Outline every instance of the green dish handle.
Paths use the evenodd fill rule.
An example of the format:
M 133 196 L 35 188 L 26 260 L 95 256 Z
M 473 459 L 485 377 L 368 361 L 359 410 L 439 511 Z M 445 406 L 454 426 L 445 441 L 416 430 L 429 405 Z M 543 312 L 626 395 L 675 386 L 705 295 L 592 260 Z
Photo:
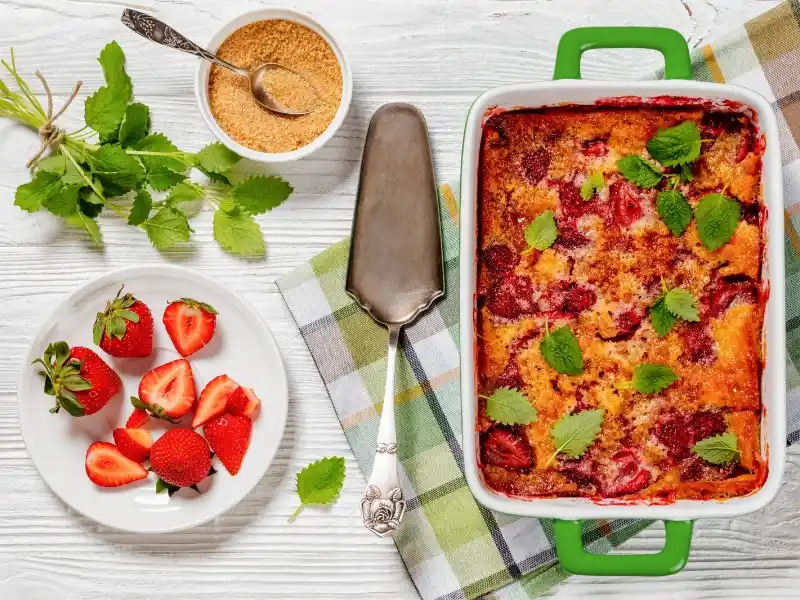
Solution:
M 693 521 L 665 521 L 666 541 L 662 550 L 654 554 L 621 555 L 617 554 L 594 554 L 586 551 L 583 545 L 581 533 L 581 521 L 555 519 L 553 523 L 557 555 L 563 569 L 572 574 L 599 576 L 662 576 L 676 574 L 684 568 L 688 560 L 693 528 Z
M 584 51 L 602 48 L 643 48 L 657 50 L 663 54 L 665 62 L 664 79 L 692 79 L 692 70 L 688 46 L 682 35 L 674 29 L 657 27 L 585 27 L 570 30 L 563 34 L 558 45 L 553 79 L 581 79 L 580 67 L 581 57 Z

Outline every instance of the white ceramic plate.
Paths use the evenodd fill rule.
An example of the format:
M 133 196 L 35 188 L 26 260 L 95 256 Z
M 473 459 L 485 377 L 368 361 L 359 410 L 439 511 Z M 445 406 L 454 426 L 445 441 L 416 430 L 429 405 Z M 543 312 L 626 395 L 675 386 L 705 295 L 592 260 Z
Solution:
M 265 322 L 251 305 L 217 281 L 182 267 L 154 265 L 116 270 L 85 284 L 63 301 L 41 327 L 28 350 L 18 385 L 19 413 L 22 432 L 28 452 L 46 483 L 67 505 L 99 523 L 122 530 L 143 533 L 173 532 L 200 525 L 232 508 L 261 480 L 279 447 L 287 415 L 288 403 L 287 381 L 279 350 Z M 165 493 L 155 494 L 155 474 L 142 481 L 116 488 L 98 488 L 86 476 L 84 463 L 87 447 L 97 439 L 112 442 L 112 429 L 122 427 L 133 409 L 128 398 L 137 394 L 141 376 L 152 367 L 180 358 L 161 322 L 166 303 L 179 297 L 189 297 L 209 303 L 219 311 L 215 336 L 207 346 L 190 357 L 198 394 L 213 377 L 225 373 L 242 385 L 253 388 L 263 404 L 260 412 L 254 419 L 250 445 L 239 473 L 231 477 L 215 457 L 212 463 L 218 472 L 200 484 L 202 495 L 185 488 L 171 498 Z M 118 372 L 123 381 L 123 392 L 112 398 L 105 407 L 94 415 L 74 419 L 63 410 L 54 415 L 48 413 L 53 398 L 43 393 L 43 381 L 32 361 L 41 356 L 49 342 L 61 340 L 93 349 Z M 122 285 L 151 308 L 155 323 L 154 350 L 146 359 L 122 359 L 109 356 L 92 344 L 92 327 L 95 316 Z M 166 426 L 152 420 L 147 427 L 156 439 Z

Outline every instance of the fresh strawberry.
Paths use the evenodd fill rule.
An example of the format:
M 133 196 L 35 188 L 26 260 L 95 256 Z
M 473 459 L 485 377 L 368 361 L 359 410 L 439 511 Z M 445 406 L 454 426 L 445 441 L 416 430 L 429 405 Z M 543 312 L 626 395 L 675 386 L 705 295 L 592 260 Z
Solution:
M 128 419 L 126 423 L 126 428 L 140 428 L 144 426 L 149 421 L 150 417 L 147 411 L 139 408 L 135 408 Z
M 101 487 L 116 487 L 147 478 L 148 474 L 146 469 L 140 464 L 124 456 L 116 446 L 107 442 L 95 442 L 89 446 L 86 454 L 85 465 L 87 475 L 92 482 Z
M 214 335 L 217 311 L 208 304 L 187 298 L 182 298 L 170 303 L 164 312 L 163 323 L 176 349 L 182 356 L 187 357 L 207 345 Z
M 252 418 L 255 412 L 259 410 L 261 404 L 260 401 L 252 389 L 245 388 L 240 386 L 229 396 L 226 408 L 227 413 L 237 416 L 244 416 Z
M 226 375 L 220 375 L 209 382 L 201 393 L 197 404 L 197 408 L 192 423 L 192 428 L 196 428 L 202 425 L 225 412 L 229 397 L 234 393 L 239 386 L 237 383 Z
M 185 429 L 171 429 L 153 443 L 150 453 L 151 468 L 163 482 L 167 484 L 167 489 L 194 486 L 210 474 L 211 467 L 209 446 L 205 439 L 193 430 Z
M 45 378 L 44 393 L 55 397 L 57 403 L 49 411 L 56 414 L 62 406 L 71 416 L 81 416 L 95 414 L 115 395 L 122 389 L 121 379 L 93 350 L 79 346 L 70 348 L 66 342 L 61 341 L 50 344 L 45 351 L 43 359 L 36 359 L 33 364 L 40 363 L 45 369 L 39 373 Z
M 533 455 L 529 444 L 517 432 L 502 426 L 495 426 L 488 432 L 482 446 L 483 452 L 483 462 L 495 466 L 517 469 L 530 468 L 533 464 Z
M 231 475 L 236 475 L 240 470 L 244 456 L 248 448 L 252 427 L 252 421 L 247 417 L 231 415 L 226 413 L 206 424 L 204 428 L 204 434 L 211 448 Z
M 139 385 L 139 397 L 142 403 L 148 406 L 148 409 L 155 413 L 162 413 L 171 418 L 176 419 L 181 417 L 191 410 L 196 400 L 196 391 L 191 366 L 185 359 L 179 359 L 155 368 L 145 374 Z
M 93 329 L 93 341 L 109 354 L 116 357 L 146 357 L 151 354 L 153 346 L 153 331 L 154 327 L 152 315 L 149 308 L 143 303 L 130 294 L 121 295 L 122 287 L 115 298 L 107 303 L 105 311 L 97 313 Z
M 129 428 L 116 428 L 113 432 L 114 442 L 121 453 L 128 458 L 142 464 L 148 457 L 153 443 L 149 431 L 143 429 Z

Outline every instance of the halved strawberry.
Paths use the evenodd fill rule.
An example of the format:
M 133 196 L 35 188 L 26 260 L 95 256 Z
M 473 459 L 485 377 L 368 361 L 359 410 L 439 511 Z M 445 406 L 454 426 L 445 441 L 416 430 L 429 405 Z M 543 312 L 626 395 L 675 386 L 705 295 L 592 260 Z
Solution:
M 95 352 L 85 347 L 77 346 L 70 348 L 66 342 L 60 341 L 48 345 L 43 358 L 34 360 L 32 364 L 41 364 L 45 370 L 39 372 L 44 379 L 44 393 L 55 397 L 56 405 L 50 409 L 50 413 L 57 413 L 62 406 L 71 416 L 81 416 L 94 414 L 106 405 L 108 401 L 122 389 L 121 378 Z
M 259 410 L 261 403 L 252 389 L 246 388 L 239 386 L 229 397 L 226 408 L 226 412 L 238 416 L 244 416 L 252 418 L 255 412 Z
M 89 446 L 86 453 L 85 466 L 87 475 L 92 482 L 101 487 L 116 487 L 147 478 L 148 473 L 146 469 L 140 464 L 124 456 L 116 446 L 107 442 L 95 442 Z
M 249 444 L 252 427 L 252 421 L 247 417 L 231 415 L 226 413 L 207 423 L 204 428 L 205 437 L 212 449 L 231 475 L 236 475 L 240 469 Z
M 145 461 L 148 457 L 153 443 L 151 435 L 149 431 L 143 429 L 131 428 L 115 428 L 112 433 L 115 444 L 122 454 L 134 461 L 141 463 Z
M 483 462 L 495 466 L 517 469 L 530 468 L 533 464 L 533 455 L 530 445 L 517 432 L 502 426 L 495 426 L 487 434 L 482 444 L 483 456 Z
M 166 415 L 174 419 L 180 418 L 192 409 L 196 399 L 196 391 L 191 366 L 185 359 L 179 359 L 155 368 L 145 374 L 139 385 L 139 399 L 153 411 L 162 411 Z
M 234 393 L 239 386 L 237 383 L 226 375 L 220 375 L 209 382 L 201 393 L 192 423 L 192 428 L 196 428 L 202 425 L 225 412 L 229 397 Z
M 171 302 L 167 307 L 163 316 L 163 323 L 177 351 L 185 357 L 190 355 L 207 345 L 214 335 L 217 311 L 209 304 L 186 298 L 181 298 L 177 301 Z
M 150 419 L 149 415 L 147 411 L 136 407 L 129 417 L 126 423 L 126 428 L 140 428 L 144 426 Z
M 180 487 L 190 487 L 194 486 L 212 473 L 209 446 L 205 439 L 196 432 L 188 429 L 170 429 L 152 445 L 150 453 L 151 468 L 158 476 L 163 484 L 157 487 L 157 491 L 169 490 L 170 495 Z
M 121 295 L 122 287 L 115 298 L 107 303 L 105 311 L 97 313 L 93 329 L 93 342 L 110 355 L 118 357 L 146 357 L 151 354 L 153 345 L 153 331 L 154 327 L 152 315 L 149 308 L 143 303 L 130 294 Z

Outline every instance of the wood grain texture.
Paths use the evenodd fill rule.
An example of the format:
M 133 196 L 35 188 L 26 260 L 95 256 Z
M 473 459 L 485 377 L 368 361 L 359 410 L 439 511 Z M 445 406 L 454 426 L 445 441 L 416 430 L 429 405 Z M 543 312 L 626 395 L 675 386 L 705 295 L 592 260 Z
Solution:
M 193 220 L 194 242 L 189 250 L 159 256 L 141 233 L 111 216 L 102 218 L 105 252 L 93 251 L 79 233 L 65 230 L 46 214 L 30 216 L 12 206 L 14 189 L 29 176 L 23 165 L 37 147 L 36 135 L 0 120 L 0 354 L 0 511 L 0 595 L 5 600 L 200 599 L 325 598 L 416 598 L 416 593 L 390 540 L 379 540 L 363 529 L 356 506 L 364 485 L 311 359 L 275 287 L 275 279 L 349 233 L 361 148 L 370 114 L 383 102 L 401 100 L 416 103 L 428 118 L 439 181 L 457 178 L 464 117 L 473 98 L 492 85 L 550 78 L 558 35 L 572 27 L 583 25 L 660 25 L 678 28 L 693 47 L 716 37 L 778 3 L 772 0 L 341 0 L 305 0 L 285 3 L 314 14 L 340 38 L 353 63 L 355 82 L 354 105 L 337 138 L 309 159 L 276 169 L 297 188 L 291 202 L 260 218 L 269 248 L 266 262 L 241 261 L 224 254 L 211 240 L 210 212 Z M 118 267 L 162 260 L 197 268 L 243 294 L 270 324 L 286 360 L 290 384 L 290 413 L 282 448 L 264 480 L 238 507 L 213 522 L 189 532 L 157 537 L 123 534 L 100 527 L 70 511 L 48 491 L 27 456 L 18 426 L 15 392 L 21 359 L 37 327 L 56 301 L 88 279 Z M 119 25 L 119 14 L 126 3 L 118 0 L 0 0 L 0 52 L 13 45 L 24 74 L 40 68 L 61 100 L 80 77 L 85 90 L 63 121 L 65 127 L 80 122 L 83 98 L 102 83 L 96 56 L 104 43 L 116 38 L 126 51 L 136 96 L 151 106 L 154 126 L 186 149 L 197 149 L 212 139 L 196 109 L 193 93 L 195 58 L 150 44 Z M 680 575 L 662 580 L 571 578 L 550 593 L 556 598 L 795 598 L 800 584 L 800 450 L 792 450 L 783 488 L 777 500 L 764 511 L 741 519 L 698 522 L 690 565 Z M 258 0 L 137 0 L 136 8 L 153 13 L 202 44 L 225 20 L 263 5 Z M 333 454 L 347 457 L 348 475 L 340 501 L 331 509 L 309 509 L 291 526 L 285 520 L 295 507 L 294 473 L 310 460 Z M 602 51 L 584 57 L 586 78 L 633 79 L 659 67 L 660 56 L 647 51 Z M 626 545 L 625 551 L 654 551 L 660 546 L 664 533 L 654 527 Z

